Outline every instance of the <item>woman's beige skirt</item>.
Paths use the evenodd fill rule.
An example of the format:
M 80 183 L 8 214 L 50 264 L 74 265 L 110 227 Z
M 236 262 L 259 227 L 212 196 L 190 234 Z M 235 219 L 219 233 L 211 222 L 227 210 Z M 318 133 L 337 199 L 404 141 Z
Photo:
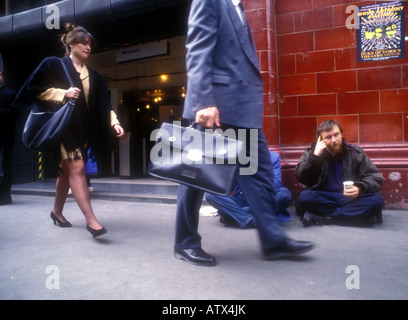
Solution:
M 77 160 L 84 160 L 81 149 L 79 148 L 73 151 L 67 152 L 67 151 L 62 143 L 61 146 L 61 162 L 65 160 L 70 160 L 68 161 Z

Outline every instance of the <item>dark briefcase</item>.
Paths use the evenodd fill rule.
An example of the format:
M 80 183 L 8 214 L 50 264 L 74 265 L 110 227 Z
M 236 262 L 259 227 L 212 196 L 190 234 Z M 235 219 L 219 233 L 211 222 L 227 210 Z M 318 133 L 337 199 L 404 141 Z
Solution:
M 238 161 L 239 155 L 243 150 L 243 142 L 236 139 L 224 136 L 212 130 L 201 131 L 192 127 L 183 127 L 175 123 L 173 124 L 167 123 L 163 123 L 161 128 L 152 133 L 156 142 L 150 153 L 150 161 L 148 167 L 148 173 L 153 176 L 167 180 L 194 187 L 210 193 L 225 195 L 229 194 L 233 189 L 237 172 L 239 165 Z

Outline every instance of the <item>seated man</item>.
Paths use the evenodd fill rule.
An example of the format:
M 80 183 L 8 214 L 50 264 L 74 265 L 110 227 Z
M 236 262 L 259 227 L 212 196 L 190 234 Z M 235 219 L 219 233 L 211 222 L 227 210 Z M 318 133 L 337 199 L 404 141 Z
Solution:
M 206 193 L 206 199 L 209 204 L 218 210 L 220 217 L 220 222 L 226 225 L 237 226 L 243 229 L 256 227 L 252 212 L 250 210 L 246 200 L 237 184 L 235 190 L 230 195 L 224 196 L 217 195 Z M 276 203 L 277 207 L 276 212 L 278 214 L 281 221 L 290 221 L 290 214 L 286 208 L 290 205 L 291 199 L 291 192 L 286 188 L 281 186 L 281 159 L 278 153 L 270 151 L 271 160 L 273 165 L 274 183 L 276 195 Z
M 298 180 L 308 188 L 301 192 L 296 202 L 296 211 L 303 221 L 304 226 L 309 226 L 315 224 L 327 224 L 331 223 L 346 224 L 382 223 L 382 208 L 384 204 L 384 198 L 377 193 L 383 186 L 383 176 L 360 147 L 347 143 L 343 137 L 343 130 L 340 124 L 334 120 L 326 120 L 317 129 L 318 140 L 307 150 L 302 155 L 296 167 L 295 174 Z M 352 181 L 353 185 L 346 189 L 343 184 L 344 181 Z

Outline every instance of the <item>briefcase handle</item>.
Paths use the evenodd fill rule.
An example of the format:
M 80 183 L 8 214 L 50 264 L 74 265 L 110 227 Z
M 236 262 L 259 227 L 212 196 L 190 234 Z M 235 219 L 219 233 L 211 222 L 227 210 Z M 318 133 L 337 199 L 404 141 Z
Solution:
M 206 128 L 202 126 L 198 123 L 195 121 L 194 121 L 186 128 L 191 129 L 196 129 L 194 130 L 204 131 L 196 127 L 198 126 L 205 129 L 212 129 L 210 128 Z M 217 136 L 224 136 L 218 132 L 219 131 L 213 130 L 213 134 Z

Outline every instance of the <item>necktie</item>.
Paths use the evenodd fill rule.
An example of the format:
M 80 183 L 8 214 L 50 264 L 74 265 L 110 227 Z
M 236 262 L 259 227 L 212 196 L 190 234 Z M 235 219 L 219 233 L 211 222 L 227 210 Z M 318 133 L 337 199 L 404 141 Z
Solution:
M 244 6 L 242 2 L 240 2 L 239 5 L 238 5 L 241 11 L 241 13 L 243 20 L 244 27 L 247 34 L 248 36 L 249 34 L 249 27 L 247 19 L 245 14 L 245 10 Z

